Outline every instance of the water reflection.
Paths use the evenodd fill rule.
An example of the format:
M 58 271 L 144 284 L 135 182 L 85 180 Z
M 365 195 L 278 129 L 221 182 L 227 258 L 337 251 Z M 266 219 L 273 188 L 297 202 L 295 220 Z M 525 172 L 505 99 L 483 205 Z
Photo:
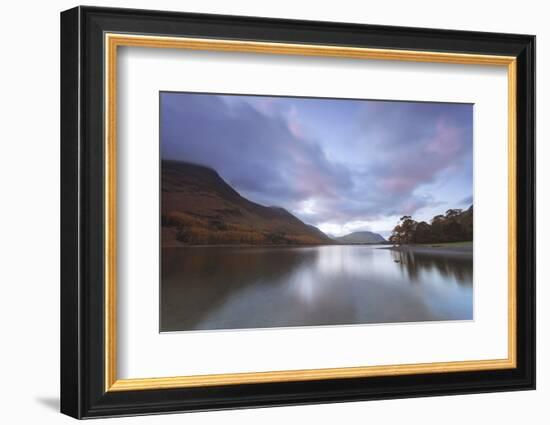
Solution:
M 164 248 L 162 252 L 161 296 L 161 330 L 165 331 L 329 325 L 472 319 L 472 257 L 405 253 L 369 246 L 323 246 L 294 248 L 278 247 L 210 247 Z
M 460 253 L 451 253 L 443 255 L 439 254 L 431 254 L 419 252 L 405 251 L 393 251 L 392 249 L 391 254 L 395 262 L 399 264 L 406 273 L 411 282 L 417 282 L 421 281 L 424 272 L 429 272 L 435 269 L 440 275 L 450 278 L 454 278 L 459 284 L 471 285 L 473 278 L 472 255 Z

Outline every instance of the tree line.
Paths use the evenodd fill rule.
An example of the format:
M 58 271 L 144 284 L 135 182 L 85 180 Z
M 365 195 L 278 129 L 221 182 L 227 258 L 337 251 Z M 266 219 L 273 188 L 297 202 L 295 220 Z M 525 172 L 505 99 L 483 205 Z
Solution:
M 430 220 L 430 223 L 423 221 L 418 222 L 408 215 L 403 216 L 393 230 L 391 235 L 389 241 L 395 244 L 411 244 L 434 243 L 456 242 L 469 241 L 473 241 L 473 205 L 466 210 L 458 209 L 448 209 L 444 215 L 437 215 Z

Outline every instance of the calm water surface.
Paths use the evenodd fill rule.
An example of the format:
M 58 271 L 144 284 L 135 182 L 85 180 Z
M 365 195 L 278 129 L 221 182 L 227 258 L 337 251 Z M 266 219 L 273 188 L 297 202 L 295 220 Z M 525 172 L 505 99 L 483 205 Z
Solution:
M 174 331 L 355 324 L 451 320 L 469 320 L 473 318 L 472 255 L 448 254 L 404 253 L 373 246 L 348 245 L 344 246 L 297 247 L 208 247 L 162 248 L 161 308 L 161 331 Z

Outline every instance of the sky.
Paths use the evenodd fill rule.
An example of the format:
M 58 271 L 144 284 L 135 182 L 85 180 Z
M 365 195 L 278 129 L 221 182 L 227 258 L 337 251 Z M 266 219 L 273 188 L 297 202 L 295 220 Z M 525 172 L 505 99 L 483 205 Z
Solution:
M 473 105 L 444 103 L 229 95 L 160 92 L 160 141 L 162 158 L 197 163 L 215 169 L 225 181 L 246 198 L 263 205 L 283 207 L 305 222 L 316 226 L 329 235 L 338 236 L 361 230 L 378 232 L 387 237 L 402 215 L 411 215 L 417 220 L 427 220 L 451 208 L 466 208 L 472 204 L 473 182 Z

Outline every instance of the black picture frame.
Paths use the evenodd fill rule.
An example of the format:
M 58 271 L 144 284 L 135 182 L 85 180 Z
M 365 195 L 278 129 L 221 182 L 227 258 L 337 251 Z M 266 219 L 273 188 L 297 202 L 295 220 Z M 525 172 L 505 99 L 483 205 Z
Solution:
M 320 403 L 535 389 L 535 37 L 530 35 L 473 32 L 276 19 L 89 7 L 77 7 L 61 13 L 61 412 L 76 418 L 82 418 Z M 104 36 L 106 32 L 130 33 L 305 44 L 513 56 L 517 59 L 517 336 L 517 367 L 512 369 L 304 381 L 112 392 L 105 392 L 104 291 L 104 201 L 105 173 L 103 137 L 104 133 Z

